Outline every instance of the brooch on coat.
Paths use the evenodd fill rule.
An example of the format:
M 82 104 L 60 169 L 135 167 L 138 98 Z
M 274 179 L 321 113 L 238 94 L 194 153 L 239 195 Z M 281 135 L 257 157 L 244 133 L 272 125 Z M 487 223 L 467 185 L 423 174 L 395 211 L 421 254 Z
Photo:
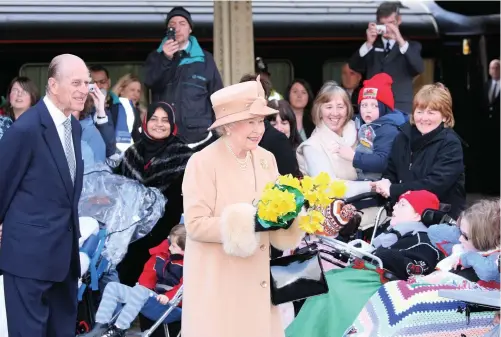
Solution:
M 261 159 L 260 162 L 261 167 L 264 169 L 268 169 L 269 166 L 267 161 L 265 159 Z

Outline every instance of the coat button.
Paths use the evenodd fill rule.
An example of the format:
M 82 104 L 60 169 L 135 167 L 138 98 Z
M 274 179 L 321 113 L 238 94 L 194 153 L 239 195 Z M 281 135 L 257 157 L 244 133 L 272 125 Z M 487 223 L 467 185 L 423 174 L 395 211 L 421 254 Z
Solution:
M 70 232 L 72 231 L 72 227 L 70 225 L 68 228 L 69 233 Z
M 263 252 L 266 248 L 266 245 L 262 244 L 260 247 L 260 248 Z
M 267 286 L 267 282 L 263 281 L 260 283 L 260 284 L 262 288 L 266 288 Z

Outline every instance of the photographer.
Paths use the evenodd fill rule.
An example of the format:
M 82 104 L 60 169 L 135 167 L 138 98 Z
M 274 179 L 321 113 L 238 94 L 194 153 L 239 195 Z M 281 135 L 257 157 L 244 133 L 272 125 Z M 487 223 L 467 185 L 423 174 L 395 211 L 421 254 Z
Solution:
M 367 41 L 354 54 L 351 58 L 348 66 L 355 71 L 364 74 L 366 78 L 371 78 L 376 74 L 384 72 L 390 75 L 393 80 L 392 90 L 395 98 L 395 108 L 407 114 L 412 114 L 413 86 L 413 78 L 423 72 L 424 67 L 423 60 L 421 56 L 421 44 L 418 42 L 405 40 L 400 33 L 399 27 L 402 21 L 400 14 L 399 15 L 400 4 L 393 2 L 383 2 L 378 8 L 376 14 L 377 24 L 370 22 L 366 31 Z
M 207 145 L 211 142 L 212 134 L 207 130 L 214 120 L 214 114 L 210 100 L 210 95 L 223 87 L 222 81 L 212 55 L 201 48 L 196 38 L 191 36 L 193 25 L 190 13 L 182 7 L 174 7 L 167 15 L 166 23 L 168 28 L 167 36 L 163 40 L 157 50 L 150 53 L 145 64 L 145 85 L 152 90 L 153 100 L 167 102 L 175 109 L 175 121 L 178 128 L 178 136 L 191 147 L 198 150 Z

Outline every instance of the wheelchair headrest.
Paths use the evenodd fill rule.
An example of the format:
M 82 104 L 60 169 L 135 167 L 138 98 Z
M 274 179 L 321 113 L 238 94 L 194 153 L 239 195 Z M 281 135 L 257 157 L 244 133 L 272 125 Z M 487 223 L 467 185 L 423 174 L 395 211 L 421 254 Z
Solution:
M 429 226 L 437 224 L 446 223 L 453 225 L 456 225 L 456 221 L 449 216 L 448 216 L 446 211 L 442 210 L 440 210 L 426 209 L 423 213 L 421 217 L 421 221 L 422 221 L 424 225 Z M 450 204 L 449 207 L 450 209 Z

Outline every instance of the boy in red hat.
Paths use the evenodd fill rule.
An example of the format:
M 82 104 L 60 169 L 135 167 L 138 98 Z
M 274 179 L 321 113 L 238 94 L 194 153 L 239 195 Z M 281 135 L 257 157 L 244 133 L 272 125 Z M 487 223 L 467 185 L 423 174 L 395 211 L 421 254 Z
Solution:
M 373 181 L 381 179 L 382 174 L 387 165 L 387 161 L 394 139 L 399 131 L 398 127 L 406 122 L 406 118 L 402 112 L 394 109 L 394 99 L 391 87 L 393 82 L 391 77 L 385 73 L 379 73 L 368 80 L 364 81 L 364 86 L 360 91 L 358 101 L 361 120 L 357 120 L 358 130 L 358 138 L 359 142 L 355 151 L 348 147 L 342 147 L 339 151 L 339 155 L 347 160 L 352 161 L 353 165 L 357 171 L 358 176 L 358 180 L 369 180 Z
M 421 222 L 421 216 L 426 209 L 438 210 L 440 205 L 439 200 L 436 195 L 425 190 L 418 191 L 409 191 L 401 195 L 398 202 L 394 206 L 389 228 L 374 239 L 372 244 L 376 250 L 372 253 L 377 256 L 382 260 L 384 268 L 390 271 L 400 279 L 406 279 L 411 276 L 431 273 L 435 268 L 438 262 L 443 256 L 439 250 L 431 243 L 427 233 L 429 228 Z

